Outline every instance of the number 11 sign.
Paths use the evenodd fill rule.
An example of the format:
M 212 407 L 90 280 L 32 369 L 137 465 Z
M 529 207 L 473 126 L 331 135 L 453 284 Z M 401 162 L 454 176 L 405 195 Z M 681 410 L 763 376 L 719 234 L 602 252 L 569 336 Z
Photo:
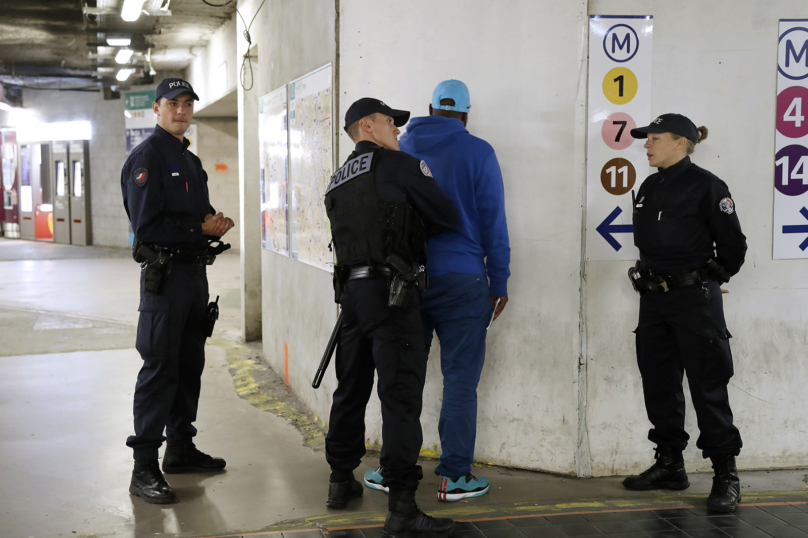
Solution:
M 591 15 L 589 29 L 589 58 L 586 241 L 586 260 L 634 260 L 638 258 L 638 252 L 633 242 L 631 191 L 636 190 L 648 174 L 649 169 L 642 141 L 636 141 L 629 132 L 639 125 L 647 125 L 651 119 L 651 51 L 653 23 L 651 16 L 623 16 Z
M 785 19 L 780 21 L 779 32 L 775 150 L 773 177 L 775 190 L 774 197 L 773 259 L 791 259 L 808 258 L 808 186 L 808 105 L 808 20 Z

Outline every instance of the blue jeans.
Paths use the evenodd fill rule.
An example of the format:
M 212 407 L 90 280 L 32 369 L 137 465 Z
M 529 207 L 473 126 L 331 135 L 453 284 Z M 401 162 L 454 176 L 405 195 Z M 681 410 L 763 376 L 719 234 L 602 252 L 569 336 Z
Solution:
M 430 289 L 422 296 L 421 315 L 424 332 L 424 341 L 428 351 L 432 341 L 433 329 L 437 334 L 441 348 L 441 366 L 444 386 L 442 407 L 439 422 L 439 432 L 442 452 L 439 465 L 434 472 L 438 475 L 453 477 L 464 476 L 470 472 L 473 460 L 476 437 L 477 402 L 477 389 L 484 363 L 486 331 L 492 312 L 488 280 L 486 276 L 455 273 L 451 273 L 430 279 Z

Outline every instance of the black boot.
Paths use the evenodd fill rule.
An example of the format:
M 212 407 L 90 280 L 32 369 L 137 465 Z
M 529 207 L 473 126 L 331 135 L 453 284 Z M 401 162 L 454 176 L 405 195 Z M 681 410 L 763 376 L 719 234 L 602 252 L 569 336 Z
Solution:
M 187 473 L 200 473 L 216 471 L 224 468 L 226 464 L 225 460 L 217 457 L 213 457 L 198 450 L 193 443 L 183 445 L 168 445 L 166 448 L 162 465 L 163 472 L 168 474 Z
M 690 486 L 683 462 L 682 452 L 670 448 L 658 447 L 655 456 L 656 462 L 648 469 L 639 475 L 630 476 L 623 480 L 624 487 L 631 490 L 643 491 L 657 489 L 684 490 Z
M 415 490 L 397 490 L 390 487 L 388 505 L 390 511 L 387 516 L 382 533 L 382 538 L 447 538 L 453 536 L 456 530 L 456 523 L 450 518 L 434 518 L 424 513 L 418 508 L 414 498 Z
M 734 455 L 722 455 L 721 456 L 711 457 L 714 474 L 712 489 L 706 503 L 708 510 L 724 513 L 729 513 L 734 512 L 741 499 L 739 479 Z
M 135 461 L 134 468 L 129 489 L 130 494 L 140 497 L 148 503 L 159 504 L 166 504 L 176 502 L 176 496 L 160 471 L 157 459 L 151 460 Z
M 346 507 L 351 499 L 362 497 L 364 489 L 360 483 L 354 478 L 352 471 L 337 471 L 333 470 L 330 478 L 328 495 L 326 503 L 327 507 L 335 509 L 342 509 Z

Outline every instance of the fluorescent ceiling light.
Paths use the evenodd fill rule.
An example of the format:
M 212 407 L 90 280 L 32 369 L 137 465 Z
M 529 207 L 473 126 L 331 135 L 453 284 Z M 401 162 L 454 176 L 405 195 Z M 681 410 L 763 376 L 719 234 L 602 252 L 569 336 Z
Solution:
M 131 22 L 136 21 L 139 17 L 145 0 L 125 0 L 122 9 L 121 13 L 121 17 L 124 21 Z
M 43 123 L 31 122 L 25 122 L 17 127 L 17 135 L 19 143 L 47 141 L 90 140 L 92 136 L 92 126 L 90 121 L 71 121 L 69 122 Z
M 116 55 L 115 60 L 118 64 L 124 64 L 130 61 L 134 51 L 130 49 L 120 49 Z
M 131 43 L 131 38 L 107 38 L 106 41 L 109 46 L 116 47 L 128 47 Z
M 122 69 L 117 72 L 116 79 L 119 81 L 123 81 L 127 80 L 134 70 L 132 69 Z

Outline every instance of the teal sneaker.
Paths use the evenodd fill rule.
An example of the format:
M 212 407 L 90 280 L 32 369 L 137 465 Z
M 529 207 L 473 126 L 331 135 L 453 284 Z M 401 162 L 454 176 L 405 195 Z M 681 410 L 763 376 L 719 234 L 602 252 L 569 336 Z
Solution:
M 489 490 L 490 485 L 488 479 L 483 477 L 476 477 L 470 473 L 467 475 L 455 478 L 440 476 L 440 480 L 437 495 L 438 500 L 445 501 L 459 501 L 464 498 L 484 496 Z
M 365 485 L 370 488 L 382 491 L 389 494 L 389 488 L 382 485 L 382 477 L 380 473 L 381 468 L 379 468 L 375 470 L 369 470 L 365 473 L 364 478 Z

